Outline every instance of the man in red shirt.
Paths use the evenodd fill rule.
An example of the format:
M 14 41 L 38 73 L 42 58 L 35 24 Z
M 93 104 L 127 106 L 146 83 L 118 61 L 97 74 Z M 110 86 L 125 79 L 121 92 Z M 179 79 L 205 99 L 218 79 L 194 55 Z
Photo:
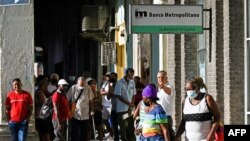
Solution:
M 21 86 L 22 86 L 21 82 L 19 78 L 15 78 L 12 82 L 12 86 L 13 90 L 9 92 L 6 98 L 5 104 L 6 108 L 5 113 L 6 111 L 6 116 L 8 121 L 9 127 L 11 131 L 11 140 L 14 141 L 25 141 L 27 136 L 28 126 L 29 121 L 32 114 L 33 108 L 33 100 L 29 92 L 22 90 Z
M 66 122 L 69 116 L 69 111 L 70 113 L 69 107 L 68 98 L 67 100 L 66 93 L 69 84 L 64 79 L 60 79 L 58 82 L 58 87 L 57 91 L 53 94 L 52 99 L 54 110 L 52 118 L 52 122 L 53 124 L 55 137 L 54 141 L 60 141 L 65 140 L 65 134 Z

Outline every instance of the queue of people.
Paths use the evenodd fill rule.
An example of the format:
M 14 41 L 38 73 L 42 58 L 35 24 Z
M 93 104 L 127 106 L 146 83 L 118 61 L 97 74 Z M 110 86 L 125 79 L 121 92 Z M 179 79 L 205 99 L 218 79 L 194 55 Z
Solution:
M 35 126 L 39 136 L 39 141 L 62 141 L 66 140 L 77 141 L 89 141 L 93 139 L 101 141 L 106 139 L 105 133 L 115 141 L 178 141 L 185 131 L 185 141 L 202 141 L 200 140 L 214 141 L 215 136 L 215 132 L 219 125 L 220 121 L 220 113 L 217 104 L 211 95 L 207 93 L 207 88 L 201 77 L 196 77 L 186 82 L 186 97 L 182 103 L 182 119 L 178 129 L 174 132 L 172 128 L 173 124 L 172 113 L 173 115 L 175 97 L 176 93 L 174 87 L 168 82 L 167 72 L 162 70 L 157 73 L 157 84 L 149 84 L 145 85 L 141 83 L 139 76 L 134 76 L 134 72 L 133 68 L 127 68 L 124 75 L 120 80 L 117 80 L 117 74 L 114 72 L 107 73 L 100 89 L 98 89 L 96 80 L 89 76 L 86 78 L 82 76 L 78 77 L 76 84 L 70 86 L 66 80 L 60 79 L 58 75 L 52 74 L 49 78 L 45 76 L 39 76 L 36 80 L 36 86 L 34 99 L 35 103 Z M 22 84 L 20 79 L 17 78 L 12 81 L 12 90 L 8 93 L 5 104 L 6 106 L 6 115 L 11 133 L 12 141 L 25 141 L 27 135 L 28 125 L 33 109 L 33 100 L 30 93 L 22 89 Z M 53 114 L 50 120 L 45 120 L 40 117 L 40 111 L 46 100 L 51 97 L 53 106 Z M 65 136 L 68 132 L 68 137 Z

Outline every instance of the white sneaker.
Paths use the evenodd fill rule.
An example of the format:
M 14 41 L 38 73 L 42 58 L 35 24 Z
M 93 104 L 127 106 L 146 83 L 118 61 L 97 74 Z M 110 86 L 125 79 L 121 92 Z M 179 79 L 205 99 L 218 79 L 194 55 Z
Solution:
M 105 140 L 113 140 L 113 139 L 112 135 L 111 137 L 109 133 L 108 135 L 102 138 Z

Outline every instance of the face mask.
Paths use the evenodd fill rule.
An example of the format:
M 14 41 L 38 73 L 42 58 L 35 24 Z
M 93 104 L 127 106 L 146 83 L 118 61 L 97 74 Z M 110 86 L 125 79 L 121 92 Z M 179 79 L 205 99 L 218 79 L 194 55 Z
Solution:
M 116 79 L 114 78 L 110 78 L 109 82 L 113 82 L 112 83 L 116 82 Z
M 150 106 L 150 104 L 148 102 L 144 101 L 143 102 L 145 106 Z
M 196 97 L 197 95 L 197 93 L 193 90 L 188 90 L 187 92 L 187 96 L 192 99 Z

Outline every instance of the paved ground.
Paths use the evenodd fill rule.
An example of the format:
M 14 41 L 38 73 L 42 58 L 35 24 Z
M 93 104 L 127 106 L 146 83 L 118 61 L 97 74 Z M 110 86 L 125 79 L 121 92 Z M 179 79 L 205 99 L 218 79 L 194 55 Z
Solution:
M 103 141 L 114 141 L 112 137 L 109 136 L 109 133 L 106 133 L 104 139 L 103 137 Z M 89 140 L 92 141 L 99 141 L 96 137 L 96 140 Z M 98 136 L 98 135 L 97 134 L 97 136 Z

